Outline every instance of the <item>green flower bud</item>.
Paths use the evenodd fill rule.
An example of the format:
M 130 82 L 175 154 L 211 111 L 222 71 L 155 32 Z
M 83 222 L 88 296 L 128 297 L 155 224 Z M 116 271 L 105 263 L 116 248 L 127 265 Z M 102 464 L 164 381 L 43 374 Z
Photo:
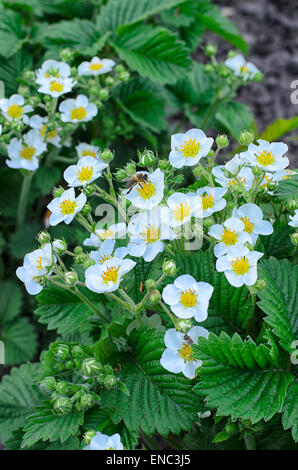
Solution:
M 98 92 L 98 97 L 102 100 L 106 100 L 108 99 L 110 94 L 108 89 L 106 88 L 101 88 Z
M 147 279 L 145 282 L 145 288 L 148 290 L 154 290 L 156 287 L 156 282 L 152 279 Z
M 114 373 L 113 367 L 109 364 L 105 364 L 107 365 L 104 365 L 102 369 L 102 373 L 104 376 L 109 375 L 113 375 Z
M 79 345 L 76 345 L 71 348 L 71 353 L 74 358 L 82 358 L 86 357 L 86 353 L 83 347 Z
M 58 345 L 57 345 L 54 351 L 54 355 L 57 359 L 62 360 L 64 360 L 68 358 L 70 353 L 69 346 L 65 344 L 60 344 Z
M 99 375 L 99 374 L 102 370 L 102 366 L 96 359 L 91 357 L 92 358 L 88 358 L 83 361 L 81 368 L 82 373 L 87 376 L 94 376 Z
M 110 163 L 113 159 L 114 158 L 114 154 L 113 151 L 107 148 L 102 152 L 100 156 L 102 160 L 106 163 Z
M 81 210 L 81 214 L 84 216 L 86 216 L 90 214 L 92 210 L 91 206 L 88 201 L 83 207 Z
M 67 382 L 61 381 L 56 384 L 56 392 L 59 394 L 67 394 L 68 390 L 69 390 L 69 386 L 68 386 Z
M 175 321 L 175 326 L 177 330 L 182 332 L 185 333 L 192 327 L 192 320 L 190 319 L 177 319 L 176 323 Z
M 234 423 L 227 423 L 225 426 L 225 430 L 229 435 L 234 434 L 238 432 L 238 428 L 236 424 Z
M 108 388 L 112 387 L 116 385 L 116 379 L 114 375 L 108 375 L 104 377 L 103 382 L 104 386 L 107 388 Z
M 254 81 L 258 83 L 262 82 L 264 79 L 264 74 L 260 73 L 262 72 L 257 72 L 253 79 L 253 81 Z
M 271 182 L 270 180 L 267 184 L 267 188 L 269 192 L 270 190 L 270 192 L 275 190 L 277 185 L 277 182 L 271 180 Z
M 92 195 L 96 190 L 96 189 L 94 184 L 90 184 L 84 187 L 83 188 L 82 192 L 86 195 L 87 198 L 91 197 Z
M 88 255 L 84 253 L 79 254 L 75 255 L 74 260 L 76 264 L 81 264 L 86 263 L 84 262 L 88 259 Z
M 245 245 L 250 251 L 253 251 L 254 250 L 254 246 L 248 242 L 246 242 Z
M 237 56 L 238 54 L 239 53 L 233 50 L 230 50 L 228 53 L 227 57 L 229 58 L 233 58 Z
M 119 169 L 115 174 L 115 179 L 116 177 L 117 181 L 123 181 L 127 176 L 127 175 L 124 169 Z
M 217 51 L 218 51 L 218 47 L 217 46 L 210 43 L 209 42 L 205 48 L 205 54 L 209 56 L 213 56 L 216 55 Z
M 74 252 L 75 254 L 79 254 L 83 253 L 83 248 L 80 246 L 78 246 L 74 248 Z
M 88 256 L 87 256 L 83 263 L 84 268 L 85 270 L 89 268 L 89 267 L 94 265 L 95 263 L 96 265 L 95 261 Z
M 52 194 L 54 198 L 59 197 L 63 194 L 65 190 L 60 185 L 59 187 L 55 187 L 52 192 Z
M 145 167 L 149 167 L 153 166 L 156 162 L 157 161 L 156 157 L 153 152 L 149 150 L 145 150 L 142 154 L 139 160 L 140 164 Z
M 259 176 L 261 175 L 263 171 L 261 167 L 257 166 L 254 166 L 252 169 L 252 171 L 254 175 L 255 176 Z
M 213 217 L 209 216 L 210 217 L 205 218 L 203 222 L 205 227 L 208 229 L 215 223 Z
M 215 67 L 211 64 L 206 64 L 204 67 L 205 71 L 208 73 L 213 72 L 214 68 Z
M 125 82 L 129 80 L 130 76 L 130 75 L 129 71 L 124 71 L 118 74 L 118 76 L 120 81 Z
M 117 64 L 119 65 L 116 65 L 114 70 L 115 70 L 116 73 L 120 73 L 124 71 L 125 71 L 125 67 L 121 64 Z
M 64 254 L 67 249 L 67 245 L 65 241 L 66 240 L 56 239 L 55 239 L 52 244 L 53 250 L 56 254 L 60 255 Z
M 72 360 L 68 360 L 65 364 L 65 368 L 68 369 L 73 369 L 74 367 L 74 362 Z
M 294 210 L 298 209 L 298 199 L 297 199 L 294 197 L 290 199 L 287 205 L 288 210 L 291 211 L 296 211 Z
M 70 272 L 66 272 L 64 276 L 65 282 L 67 285 L 71 286 L 75 286 L 77 284 L 78 280 L 78 275 L 77 273 L 73 271 L 68 271 Z
M 59 397 L 54 403 L 54 407 L 53 405 L 54 411 L 58 414 L 68 414 L 72 410 L 73 406 L 71 399 L 67 397 Z
M 254 140 L 255 136 L 253 131 L 249 131 L 243 130 L 245 131 L 242 131 L 239 137 L 239 143 L 242 145 L 249 146 Z
M 88 393 L 82 396 L 79 403 L 76 404 L 76 408 L 81 410 L 85 410 L 91 407 L 94 401 L 94 397 L 92 394 L 88 394 Z
M 26 70 L 23 74 L 23 77 L 26 82 L 36 83 L 35 82 L 35 75 L 34 71 L 30 70 Z
M 96 436 L 96 432 L 92 430 L 88 430 L 83 436 L 84 441 L 86 445 L 89 445 L 92 439 Z
M 297 247 L 298 247 L 298 232 L 294 232 L 296 233 L 290 234 L 290 236 L 291 240 L 294 246 Z
M 39 384 L 41 388 L 43 388 L 48 391 L 52 391 L 55 389 L 56 385 L 56 381 L 54 377 L 50 376 L 42 379 Z
M 136 164 L 132 162 L 130 163 L 129 163 L 125 166 L 125 170 L 128 176 L 133 176 L 136 172 Z
M 173 261 L 175 260 L 166 260 L 168 261 L 164 261 L 162 268 L 163 273 L 169 276 L 174 276 L 176 272 L 176 263 Z
M 228 146 L 229 144 L 229 140 L 227 136 L 228 135 L 218 135 L 216 139 L 216 143 L 219 149 L 222 149 Z
M 60 56 L 61 60 L 67 62 L 71 62 L 74 58 L 75 53 L 69 48 L 65 48 L 60 51 Z
M 37 235 L 37 239 L 40 244 L 44 244 L 49 243 L 51 239 L 50 234 L 46 231 L 42 231 Z
M 161 299 L 161 293 L 157 290 L 153 290 L 149 295 L 149 299 L 150 303 L 154 304 L 159 302 Z
M 171 167 L 171 165 L 169 161 L 165 160 L 159 160 L 158 163 L 158 167 L 162 170 L 164 171 L 170 169 Z
M 18 94 L 23 95 L 21 96 L 27 97 L 29 95 L 30 91 L 29 87 L 21 85 L 21 86 L 18 87 Z
M 35 106 L 39 105 L 40 101 L 41 101 L 39 97 L 37 96 L 30 96 L 28 99 L 28 104 L 32 106 L 33 107 L 37 107 Z
M 114 85 L 115 81 L 113 77 L 109 76 L 107 78 L 106 76 L 105 82 L 108 87 L 112 87 Z
M 253 286 L 256 290 L 261 291 L 265 289 L 266 287 L 266 281 L 262 279 L 258 279 L 260 280 L 257 280 L 254 286 Z

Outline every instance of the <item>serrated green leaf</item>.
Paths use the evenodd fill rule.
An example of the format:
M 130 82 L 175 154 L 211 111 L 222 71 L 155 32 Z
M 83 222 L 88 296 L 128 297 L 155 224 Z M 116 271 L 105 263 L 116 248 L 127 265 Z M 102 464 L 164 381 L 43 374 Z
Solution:
M 294 197 L 297 197 L 298 191 L 298 175 L 294 175 L 289 178 L 290 179 L 283 180 L 279 182 L 277 188 L 274 193 L 274 197 L 275 196 L 279 199 L 285 204 L 286 202 Z
M 295 442 L 298 442 L 298 399 L 297 401 L 298 393 L 298 383 L 296 382 L 291 385 L 288 390 L 284 405 L 282 419 L 282 423 L 285 430 L 291 429 L 292 435 Z
M 49 172 L 49 168 L 44 166 L 45 167 L 40 167 L 35 174 L 35 183 L 38 188 L 40 192 L 43 196 L 50 194 L 54 186 L 57 185 L 61 178 L 61 170 L 57 167 L 51 167 L 50 171 Z
M 242 103 L 236 102 L 231 101 L 231 102 L 224 103 L 218 106 L 217 111 L 215 115 L 215 120 L 219 125 L 223 126 L 223 130 L 227 132 L 233 136 L 237 141 L 242 130 L 249 130 L 253 128 L 254 118 L 252 113 L 248 107 Z M 234 117 L 237 116 L 237 119 Z
M 0 385 L 0 438 L 3 439 L 8 437 L 16 429 L 24 425 L 26 417 L 32 413 L 35 405 L 39 404 L 44 397 L 44 396 L 41 390 L 34 381 L 34 376 L 37 372 L 39 365 L 29 363 L 19 366 L 21 367 L 11 369 L 10 375 L 6 375 L 4 376 Z
M 19 315 L 21 309 L 22 301 L 22 291 L 20 287 L 15 283 L 11 281 L 7 281 L 2 283 L 1 282 L 0 291 L 0 325 L 4 325 L 12 320 Z
M 195 356 L 204 362 L 198 371 L 201 380 L 195 388 L 201 394 L 206 397 L 206 407 L 217 408 L 217 415 L 229 416 L 233 419 L 249 419 L 253 424 L 263 419 L 268 422 L 274 415 L 282 410 L 288 387 L 294 379 L 293 375 L 281 368 L 277 368 L 268 348 L 263 345 L 258 346 L 249 338 L 244 342 L 237 333 L 231 338 L 224 333 L 218 337 L 211 333 L 208 339 L 199 338 L 198 346 L 194 346 Z
M 290 238 L 290 234 L 292 233 L 293 229 L 288 225 L 281 224 L 279 220 L 273 224 L 273 233 L 269 236 L 260 236 L 257 243 L 256 247 L 256 251 L 264 253 L 265 257 L 273 256 L 278 259 L 284 258 L 289 256 L 293 250 L 293 244 Z
M 16 13 L 11 10 L 7 9 L 8 10 L 0 10 L 0 55 L 8 58 L 14 55 L 22 46 L 24 39 L 25 34 L 23 26 L 23 20 L 20 14 Z
M 148 17 L 159 13 L 164 10 L 166 10 L 176 6 L 185 1 L 186 0 L 111 0 L 102 9 L 96 20 L 99 31 L 103 34 L 110 31 L 115 32 L 119 26 L 132 24 L 144 20 Z
M 4 82 L 5 88 L 5 93 L 7 97 L 17 92 L 18 85 L 18 81 L 17 81 L 20 76 L 26 69 L 30 69 L 32 65 L 32 58 L 26 49 L 23 48 L 10 58 L 5 60 L 3 58 L 1 62 L 0 73 L 0 80 Z M 21 179 L 21 175 L 18 175 L 19 179 Z
M 33 326 L 27 318 L 19 318 L 6 324 L 1 328 L 0 339 L 4 342 L 5 348 L 5 364 L 7 365 L 18 364 L 32 359 L 37 351 L 37 336 Z
M 180 80 L 173 86 L 170 86 L 170 90 L 174 93 L 181 102 L 182 103 L 189 103 L 193 105 L 197 105 L 202 106 L 211 103 L 214 93 L 210 79 L 209 75 L 206 73 L 203 65 L 198 63 L 194 63 L 191 71 L 186 79 Z
M 36 239 L 36 235 L 41 228 L 41 224 L 36 221 L 28 222 L 24 225 L 12 235 L 10 240 L 9 247 L 11 254 L 14 258 L 18 258 L 20 259 L 24 257 L 28 253 L 38 248 L 38 245 Z
M 268 260 L 261 260 L 259 267 L 259 278 L 266 280 L 266 288 L 262 291 L 258 292 L 258 295 L 261 300 L 258 305 L 263 311 L 267 315 L 264 319 L 266 323 L 272 327 L 275 334 L 280 340 L 281 346 L 287 351 L 292 351 L 294 347 L 292 343 L 298 339 L 298 319 L 297 315 L 298 307 L 298 296 L 297 292 L 298 278 L 298 267 L 286 260 L 278 260 L 271 258 Z
M 184 43 L 178 40 L 176 36 L 165 29 L 149 25 L 137 24 L 123 27 L 117 36 L 113 45 L 120 56 L 128 64 L 131 69 L 136 71 L 143 76 L 148 77 L 152 80 L 163 84 L 168 83 L 175 83 L 178 78 L 186 76 L 190 63 L 190 59 Z
M 267 141 L 272 142 L 276 141 L 282 137 L 286 134 L 298 128 L 298 116 L 295 117 L 290 119 L 283 119 L 279 118 L 269 125 L 261 135 L 260 138 Z
M 182 430 L 190 430 L 192 420 L 196 418 L 196 413 L 202 410 L 202 405 L 190 385 L 190 381 L 181 375 L 172 375 L 160 365 L 160 358 L 165 348 L 163 338 L 165 334 L 144 328 L 131 335 L 130 342 L 135 351 L 133 361 L 131 356 L 122 356 L 120 380 L 124 382 L 130 393 L 130 398 L 118 390 L 102 391 L 102 406 L 116 408 L 112 418 L 115 423 L 119 423 L 122 418 L 130 432 L 136 432 L 141 428 L 145 434 L 151 435 L 156 431 L 165 436 L 170 432 L 177 434 Z
M 68 414 L 58 415 L 53 413 L 51 405 L 46 401 L 44 404 L 35 408 L 35 413 L 28 417 L 24 430 L 25 431 L 22 444 L 22 448 L 30 447 L 40 440 L 53 442 L 59 440 L 62 444 L 77 433 L 84 420 L 84 413 L 74 409 Z

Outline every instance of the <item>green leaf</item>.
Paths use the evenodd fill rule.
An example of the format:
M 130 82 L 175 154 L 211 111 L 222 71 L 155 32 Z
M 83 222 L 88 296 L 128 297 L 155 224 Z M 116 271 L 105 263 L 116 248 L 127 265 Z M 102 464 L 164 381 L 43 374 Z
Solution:
M 3 59 L 1 62 L 0 73 L 0 80 L 4 82 L 5 88 L 5 92 L 6 96 L 10 96 L 11 94 L 16 93 L 19 85 L 17 80 L 24 71 L 32 67 L 32 57 L 27 50 L 23 48 L 10 58 L 6 60 Z M 9 171 L 16 173 L 13 169 Z M 19 177 L 21 179 L 20 174 Z
M 40 167 L 37 171 L 35 175 L 35 183 L 38 188 L 43 196 L 50 194 L 54 186 L 60 181 L 61 177 L 61 170 L 57 167 L 51 167 L 50 171 L 49 172 L 49 168 L 44 166 L 45 167 Z
M 83 423 L 84 417 L 84 413 L 73 409 L 72 412 L 68 414 L 58 415 L 53 413 L 51 405 L 47 402 L 44 402 L 44 404 L 35 408 L 35 413 L 28 417 L 24 430 L 25 432 L 22 444 L 22 448 L 26 447 L 30 447 L 40 440 L 53 442 L 59 440 L 63 443 L 76 434 Z
M 183 3 L 186 0 L 110 0 L 107 5 L 101 8 L 101 11 L 97 18 L 97 23 L 99 31 L 103 34 L 111 31 L 115 32 L 119 26 L 127 25 L 139 22 L 144 20 L 148 17 L 154 15 Z
M 37 297 L 40 306 L 34 311 L 39 318 L 39 322 L 46 325 L 49 330 L 57 329 L 58 334 L 64 335 L 76 329 L 92 315 L 93 313 L 88 306 L 72 293 L 56 287 L 51 286 L 44 289 L 41 292 Z M 85 289 L 84 292 L 88 297 L 94 299 L 99 297 L 94 295 Z
M 254 121 L 254 117 L 249 108 L 245 105 L 241 103 L 231 101 L 231 102 L 224 103 L 218 106 L 217 111 L 215 115 L 215 119 L 219 125 L 223 126 L 223 130 L 229 133 L 237 140 L 243 130 L 248 130 L 252 129 Z M 237 119 L 234 117 L 237 116 Z
M 14 258 L 18 258 L 20 259 L 24 257 L 28 253 L 38 248 L 36 239 L 36 235 L 41 228 L 41 224 L 36 221 L 31 222 L 27 222 L 23 227 L 18 230 L 12 235 L 10 240 L 9 247 L 11 254 Z
M 214 5 L 208 0 L 199 0 L 198 8 L 197 21 L 207 29 L 217 34 L 222 37 L 228 41 L 243 52 L 246 53 L 248 52 L 248 46 L 246 42 L 242 37 L 239 32 L 238 28 L 230 21 L 226 17 L 222 15 L 221 11 L 218 7 Z
M 231 338 L 223 332 L 218 337 L 211 333 L 208 339 L 200 338 L 198 346 L 194 346 L 195 356 L 204 362 L 198 371 L 201 380 L 195 388 L 201 395 L 206 396 L 206 407 L 217 408 L 217 416 L 229 416 L 233 419 L 249 419 L 253 424 L 263 419 L 268 422 L 274 415 L 282 410 L 288 387 L 294 379 L 293 375 L 281 368 L 277 368 L 268 348 L 263 345 L 257 346 L 250 337 L 243 341 L 237 333 Z
M 283 119 L 279 118 L 269 125 L 261 135 L 260 138 L 267 141 L 272 142 L 276 141 L 282 137 L 286 134 L 298 128 L 298 116 L 295 117 L 290 119 Z
M 129 117 L 137 124 L 153 132 L 159 132 L 166 127 L 164 104 L 164 100 L 160 88 L 155 84 L 141 77 L 138 77 L 126 83 L 118 86 L 113 89 L 113 94 L 118 104 Z
M 283 180 L 279 182 L 277 188 L 274 193 L 275 196 L 280 200 L 285 203 L 294 197 L 297 197 L 298 191 L 298 175 L 294 175 L 289 178 L 290 179 Z
M 180 80 L 173 86 L 170 86 L 170 90 L 174 93 L 181 102 L 181 104 L 186 102 L 193 105 L 197 105 L 202 106 L 211 103 L 214 93 L 210 79 L 209 75 L 206 73 L 203 65 L 198 63 L 194 63 L 191 71 L 186 79 Z
M 265 257 L 273 256 L 278 259 L 288 257 L 293 250 L 293 244 L 290 238 L 290 234 L 293 232 L 292 228 L 288 225 L 281 224 L 281 223 L 278 219 L 273 225 L 274 232 L 269 236 L 260 236 L 257 243 L 256 247 L 256 251 L 264 253 Z
M 11 281 L 1 282 L 0 291 L 0 325 L 4 325 L 9 322 L 13 320 L 20 314 L 22 302 L 22 291 L 20 287 L 15 283 Z
M 230 285 L 226 279 L 224 274 L 214 270 L 214 261 L 212 253 L 199 251 L 187 256 L 184 254 L 177 253 L 176 261 L 179 268 L 179 274 L 191 273 L 194 278 L 198 281 L 208 282 L 214 287 L 214 291 L 210 301 L 208 317 L 201 325 L 209 331 L 216 333 L 223 331 L 230 333 L 234 333 L 236 329 L 240 331 L 244 330 L 248 322 L 253 314 L 253 310 L 249 293 L 246 287 L 236 288 Z
M 298 442 L 298 402 L 297 398 L 298 394 L 298 382 L 291 384 L 288 390 L 287 396 L 285 400 L 283 411 L 282 419 L 282 423 L 285 430 L 291 429 L 292 435 L 295 442 Z
M 119 423 L 122 418 L 130 432 L 136 432 L 141 428 L 146 434 L 151 435 L 156 431 L 162 435 L 167 435 L 170 431 L 177 435 L 182 430 L 189 430 L 191 426 L 191 421 L 196 418 L 196 413 L 203 409 L 200 401 L 193 391 L 189 381 L 182 374 L 176 375 L 171 374 L 160 365 L 160 358 L 165 348 L 163 339 L 164 334 L 144 327 L 130 337 L 130 345 L 134 348 L 135 354 L 133 359 L 131 355 L 123 356 L 121 363 L 122 368 L 119 379 L 124 382 L 130 394 L 130 398 L 119 390 L 102 391 L 102 406 L 116 408 L 112 418 L 115 423 Z
M 128 64 L 131 69 L 136 71 L 143 76 L 148 77 L 152 80 L 163 84 L 168 83 L 175 83 L 177 79 L 186 75 L 190 64 L 190 59 L 184 43 L 178 40 L 176 36 L 165 29 L 148 25 L 139 24 L 135 25 L 122 27 L 113 44 L 120 57 Z
M 16 13 L 11 10 L 0 10 L 0 55 L 8 58 L 14 55 L 22 46 L 24 39 L 25 33 L 23 27 L 23 20 L 20 14 Z
M 261 300 L 258 305 L 263 311 L 267 315 L 264 320 L 273 330 L 275 334 L 280 340 L 281 346 L 287 351 L 291 352 L 294 346 L 291 344 L 298 339 L 298 319 L 297 315 L 298 307 L 298 296 L 297 292 L 298 278 L 298 267 L 286 260 L 278 260 L 271 258 L 268 260 L 261 260 L 259 268 L 259 278 L 266 280 L 266 288 L 262 291 L 258 292 L 258 295 Z
M 227 440 L 232 436 L 225 431 L 220 431 L 215 437 L 212 442 L 215 443 L 219 443 Z
M 32 413 L 35 405 L 39 404 L 44 396 L 41 390 L 34 381 L 34 376 L 37 372 L 39 365 L 30 363 L 19 366 L 21 367 L 11 369 L 10 375 L 6 375 L 4 376 L 0 385 L 0 438 L 3 439 L 11 434 L 16 429 L 24 425 L 26 417 Z

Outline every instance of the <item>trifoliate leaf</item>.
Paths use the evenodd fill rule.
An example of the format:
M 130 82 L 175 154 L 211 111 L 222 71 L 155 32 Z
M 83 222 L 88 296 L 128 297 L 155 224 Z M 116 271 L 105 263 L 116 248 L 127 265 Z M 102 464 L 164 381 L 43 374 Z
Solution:
M 295 347 L 293 342 L 298 339 L 298 319 L 297 315 L 298 307 L 298 296 L 297 292 L 298 278 L 298 267 L 286 260 L 278 260 L 271 258 L 268 260 L 261 260 L 259 270 L 259 278 L 266 280 L 266 288 L 262 291 L 258 292 L 258 295 L 261 300 L 258 305 L 266 315 L 265 322 L 272 327 L 275 334 L 280 340 L 281 346 L 287 351 L 291 352 Z
M 23 26 L 23 20 L 20 14 L 16 13 L 11 10 L 7 9 L 8 10 L 0 10 L 0 55 L 8 58 L 12 56 L 21 48 L 24 41 L 25 33 Z
M 298 393 L 298 383 L 296 382 L 291 385 L 288 390 L 284 405 L 282 419 L 282 423 L 285 430 L 292 428 L 291 429 L 293 438 L 297 443 L 298 439 L 298 399 L 297 401 Z
M 289 178 L 290 179 L 283 180 L 279 182 L 275 192 L 274 191 L 274 196 L 275 196 L 284 203 L 293 198 L 293 197 L 297 197 L 298 191 L 298 175 L 294 175 Z
M 268 422 L 274 415 L 282 410 L 288 387 L 294 380 L 294 376 L 282 368 L 276 368 L 275 362 L 271 357 L 269 348 L 262 345 L 258 346 L 249 338 L 244 342 L 237 333 L 231 338 L 223 332 L 218 337 L 211 333 L 208 339 L 199 338 L 198 346 L 194 346 L 195 356 L 203 361 L 202 366 L 197 370 L 201 380 L 195 388 L 202 396 L 206 396 L 206 407 L 217 408 L 217 415 L 229 416 L 233 419 L 248 419 L 254 424 L 263 419 Z

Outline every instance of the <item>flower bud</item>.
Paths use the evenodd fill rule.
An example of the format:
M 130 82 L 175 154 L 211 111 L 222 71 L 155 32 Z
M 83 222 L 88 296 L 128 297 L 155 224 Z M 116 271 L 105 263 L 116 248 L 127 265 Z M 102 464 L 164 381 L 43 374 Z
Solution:
M 75 254 L 79 254 L 83 253 L 83 248 L 80 246 L 78 246 L 74 248 L 74 252 Z
M 55 412 L 58 414 L 68 414 L 72 410 L 73 406 L 71 399 L 67 397 L 61 397 L 56 400 L 55 399 L 54 405 L 53 407 Z
M 96 359 L 91 357 L 92 358 L 88 358 L 83 361 L 81 368 L 82 373 L 87 376 L 94 376 L 99 375 L 99 374 L 102 370 L 102 366 Z
M 29 95 L 30 91 L 29 87 L 21 85 L 21 86 L 18 87 L 18 94 L 19 94 L 25 97 Z
M 42 379 L 39 384 L 41 388 L 43 388 L 48 391 L 52 391 L 55 389 L 56 385 L 56 381 L 54 377 L 50 376 Z
M 136 171 L 136 164 L 132 162 L 130 163 L 129 163 L 125 166 L 126 176 L 131 176 L 135 175 Z
M 89 268 L 89 267 L 94 265 L 95 263 L 96 265 L 95 261 L 88 256 L 87 256 L 83 263 L 83 266 L 85 270 Z
M 204 226 L 208 229 L 213 225 L 214 225 L 215 221 L 214 221 L 213 217 L 209 216 L 210 217 L 205 218 L 203 222 Z
M 262 72 L 257 72 L 254 77 L 253 80 L 254 81 L 258 83 L 262 82 L 264 79 L 264 74 L 260 73 Z
M 156 282 L 152 279 L 147 279 L 145 282 L 145 288 L 148 290 L 154 290 L 156 287 Z
M 217 46 L 212 44 L 208 42 L 205 48 L 205 54 L 209 56 L 213 56 L 217 53 L 218 49 L 218 47 Z
M 72 360 L 68 360 L 65 364 L 65 368 L 68 369 L 73 369 L 74 367 L 74 362 Z
M 291 211 L 296 211 L 294 210 L 298 209 L 298 199 L 297 199 L 294 197 L 290 199 L 287 205 L 288 210 Z
M 237 425 L 235 424 L 237 423 L 227 423 L 225 426 L 225 430 L 229 435 L 237 433 L 238 429 Z
M 290 233 L 290 237 L 292 242 L 295 247 L 298 247 L 298 232 L 295 233 L 291 234 Z
M 113 86 L 115 81 L 113 77 L 109 76 L 107 78 L 106 76 L 105 82 L 108 87 L 112 87 Z
M 82 192 L 86 195 L 87 198 L 91 197 L 93 193 L 94 193 L 96 189 L 94 184 L 90 184 L 84 187 L 83 188 Z
M 253 286 L 256 290 L 261 291 L 265 289 L 266 287 L 266 281 L 262 279 L 258 279 L 260 280 L 257 280 L 254 286 Z
M 153 166 L 156 162 L 157 161 L 156 157 L 153 152 L 149 150 L 145 150 L 140 157 L 139 161 L 140 165 L 145 167 L 149 167 Z
M 74 59 L 74 55 L 75 55 L 73 51 L 72 52 L 70 48 L 65 48 L 60 51 L 60 56 L 61 60 L 66 62 L 70 62 Z
M 52 194 L 54 198 L 61 197 L 61 196 L 64 192 L 64 187 L 63 189 L 60 185 L 59 187 L 55 187 L 52 192 Z
M 169 276 L 174 276 L 176 272 L 176 263 L 172 260 L 166 260 L 168 261 L 164 261 L 162 268 L 163 273 Z
M 114 157 L 114 155 L 113 151 L 107 148 L 100 154 L 102 160 L 106 163 L 108 163 L 112 161 Z
M 75 407 L 80 411 L 86 410 L 87 409 L 91 407 L 94 401 L 94 396 L 91 394 L 85 393 L 81 398 L 79 402 L 76 403 Z
M 64 276 L 65 282 L 67 285 L 71 286 L 75 286 L 77 284 L 78 280 L 78 274 L 74 271 L 68 271 L 70 272 L 66 272 Z
M 49 243 L 51 239 L 50 234 L 46 231 L 42 231 L 37 235 L 37 239 L 40 244 L 44 244 Z
M 86 357 L 86 353 L 83 347 L 79 345 L 76 345 L 71 348 L 72 357 L 73 356 L 75 358 L 82 358 Z
M 116 379 L 114 375 L 106 375 L 103 380 L 103 383 L 106 388 L 108 388 L 112 387 L 116 385 Z
M 30 70 L 26 70 L 23 74 L 23 77 L 26 82 L 36 83 L 35 82 L 35 75 L 34 71 Z
M 114 373 L 113 367 L 109 364 L 105 364 L 107 365 L 104 365 L 102 369 L 102 373 L 104 376 L 109 375 L 113 375 Z
M 70 353 L 69 346 L 66 344 L 58 344 L 55 349 L 54 351 L 54 355 L 57 359 L 62 360 L 64 360 L 68 358 Z
M 125 71 L 125 67 L 121 64 L 117 64 L 115 67 L 115 69 L 114 69 L 116 73 L 120 73 L 124 71 Z
M 268 191 L 272 192 L 273 191 L 276 189 L 277 183 L 277 182 L 271 180 L 271 182 L 270 180 L 267 184 L 267 187 Z
M 233 58 L 237 56 L 238 54 L 239 53 L 233 50 L 230 50 L 228 53 L 227 57 L 229 58 Z
M 170 169 L 171 167 L 171 165 L 169 161 L 165 160 L 158 160 L 158 167 L 162 170 L 164 171 Z
M 177 319 L 176 323 L 175 321 L 175 326 L 177 330 L 182 332 L 185 333 L 192 327 L 192 320 L 190 319 Z
M 66 240 L 56 239 L 55 239 L 52 244 L 53 250 L 56 254 L 60 255 L 64 254 L 67 249 L 67 245 L 65 241 Z
M 37 96 L 30 96 L 28 99 L 28 104 L 32 106 L 33 107 L 37 107 L 35 106 L 39 105 L 40 101 L 41 101 L 39 97 Z
M 150 303 L 154 304 L 158 303 L 161 299 L 161 293 L 157 290 L 153 290 L 149 295 L 149 299 Z
M 81 213 L 84 216 L 86 216 L 90 214 L 92 210 L 91 206 L 89 202 L 86 202 L 86 203 L 81 210 L 80 214 Z
M 218 135 L 216 138 L 216 143 L 219 149 L 222 149 L 228 146 L 229 144 L 229 140 L 227 136 L 227 135 L 222 134 L 224 135 Z
M 98 97 L 102 100 L 107 100 L 109 97 L 109 90 L 106 88 L 101 88 L 98 92 Z
M 91 441 L 96 435 L 96 431 L 90 430 L 88 430 L 83 436 L 84 441 L 86 445 L 89 445 Z
M 255 176 L 259 176 L 261 175 L 263 171 L 261 167 L 257 166 L 254 166 L 252 169 L 252 171 L 254 175 Z
M 242 131 L 239 137 L 239 143 L 242 145 L 248 146 L 254 141 L 255 135 L 254 137 L 254 132 L 250 131 L 249 131 L 243 130 L 245 131 Z
M 129 80 L 130 76 L 130 75 L 129 71 L 126 70 L 118 74 L 119 80 L 123 82 L 125 82 Z
M 115 174 L 115 179 L 116 177 L 117 181 L 123 181 L 127 176 L 127 175 L 124 169 L 119 169 Z
M 56 384 L 56 388 L 55 388 L 57 393 L 60 394 L 66 394 L 68 391 L 69 390 L 69 386 L 68 386 L 67 382 L 61 381 Z

